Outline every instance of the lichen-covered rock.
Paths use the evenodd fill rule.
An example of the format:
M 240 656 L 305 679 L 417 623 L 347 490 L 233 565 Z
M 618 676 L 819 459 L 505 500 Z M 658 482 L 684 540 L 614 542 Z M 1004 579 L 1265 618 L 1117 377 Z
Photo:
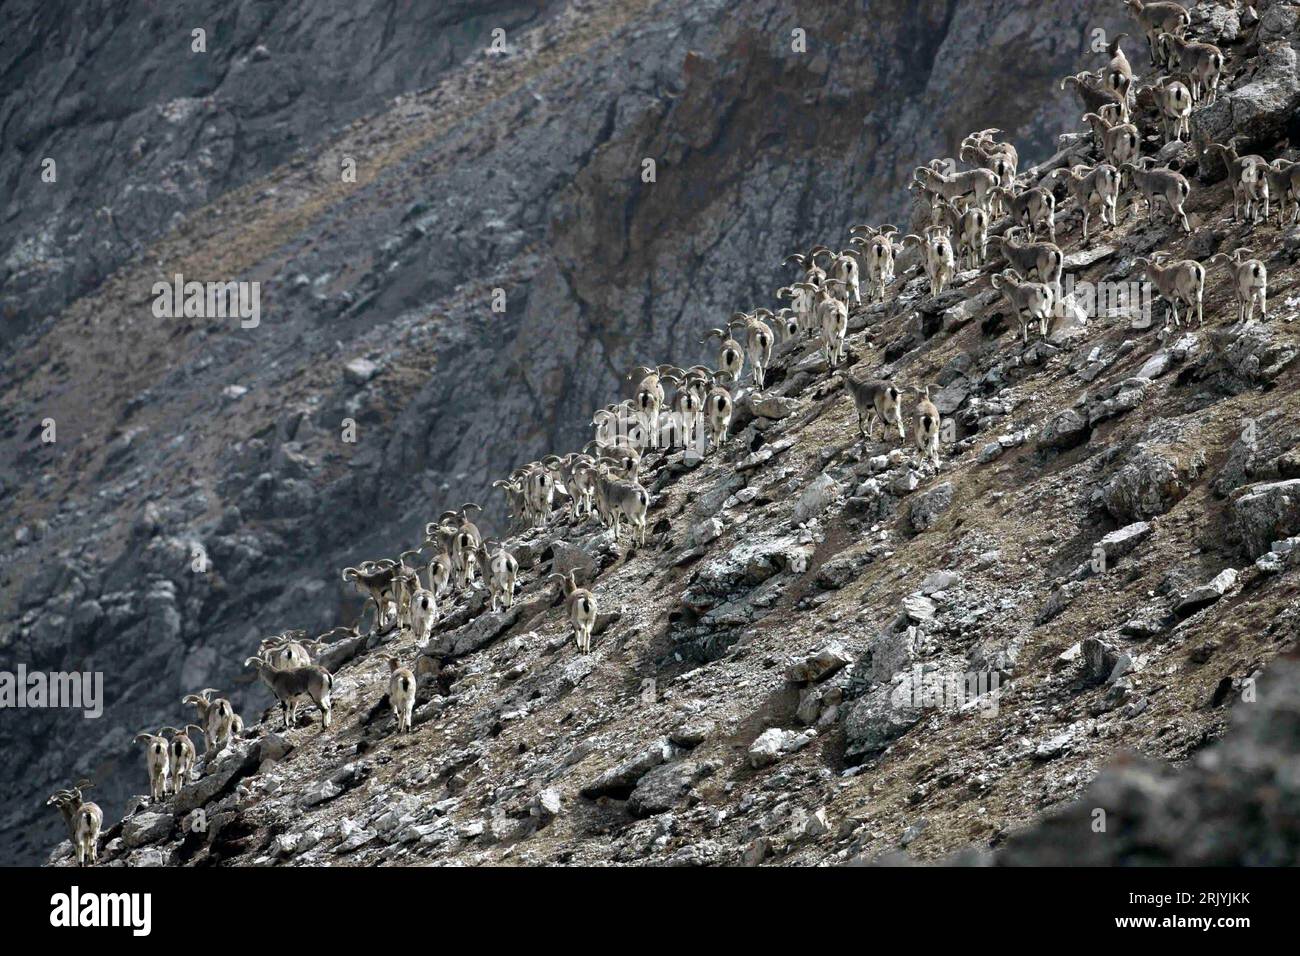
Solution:
M 1300 857 L 1300 831 L 1282 808 L 1300 803 L 1300 780 L 1285 771 L 1300 759 L 1294 721 L 1300 712 L 1300 664 L 1278 659 L 1272 672 L 1261 681 L 1255 703 L 1234 707 L 1230 732 L 1222 741 L 1201 750 L 1187 768 L 1178 769 L 1161 762 L 1128 757 L 1103 770 L 1081 797 L 1040 823 L 1011 835 L 996 857 L 1002 865 L 1037 866 L 1115 866 L 1120 865 L 1209 866 L 1293 866 Z M 1097 808 L 1104 808 L 1107 840 L 1077 839 L 1097 822 Z

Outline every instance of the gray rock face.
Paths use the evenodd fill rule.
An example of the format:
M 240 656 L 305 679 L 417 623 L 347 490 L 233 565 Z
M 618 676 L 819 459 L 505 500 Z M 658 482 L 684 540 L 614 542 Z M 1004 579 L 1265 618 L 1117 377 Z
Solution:
M 0 261 L 17 322 L 0 323 L 0 342 L 24 331 L 31 318 L 55 312 L 139 248 L 155 241 L 178 217 L 288 160 L 294 151 L 383 104 L 394 95 L 428 86 L 490 40 L 490 26 L 476 3 L 459 0 L 403 11 L 387 0 L 315 4 L 303 18 L 275 6 L 240 5 L 238 17 L 216 18 L 205 4 L 180 2 L 160 14 L 147 8 L 120 5 L 100 26 L 64 43 L 48 27 L 70 12 L 55 4 L 23 0 L 7 7 L 13 29 L 5 41 L 6 88 L 15 89 L 5 111 L 0 148 L 6 167 L 21 171 L 16 202 L 0 236 Z M 560 3 L 507 2 L 493 2 L 491 24 L 512 31 L 538 15 L 546 18 Z M 55 157 L 58 189 L 41 183 L 42 166 L 30 158 Z M 207 23 L 206 52 L 192 52 L 191 29 Z M 359 25 L 381 24 L 401 14 L 402 30 L 357 29 Z M 75 64 L 76 82 L 56 82 Z M 19 71 L 22 61 L 36 68 Z
M 1300 105 L 1300 72 L 1297 68 L 1297 53 L 1290 46 L 1282 45 L 1262 52 L 1259 67 L 1251 81 L 1228 93 L 1203 110 L 1197 111 L 1193 127 L 1193 136 L 1208 141 L 1226 142 L 1233 134 L 1262 140 L 1280 133 L 1282 117 L 1294 113 Z M 1286 4 L 1274 4 L 1263 14 L 1258 36 L 1289 37 L 1294 36 L 1297 12 Z
M 352 128 L 348 108 L 305 135 L 295 110 L 330 101 L 315 89 L 267 112 L 261 141 L 232 126 L 232 172 L 207 148 L 231 111 L 219 86 L 212 105 L 174 102 L 189 79 L 141 57 L 172 137 L 166 151 L 135 150 L 143 184 L 177 195 L 123 227 L 149 195 L 132 173 L 37 221 L 24 206 L 28 169 L 45 148 L 115 150 L 123 131 L 97 110 L 47 113 L 23 90 L 35 62 L 24 24 L 7 34 L 0 146 L 36 121 L 51 130 L 9 153 L 19 202 L 0 219 L 0 281 L 38 327 L 5 354 L 0 426 L 0 525 L 19 530 L 0 552 L 0 644 L 12 659 L 109 669 L 112 690 L 102 723 L 35 713 L 0 723 L 0 748 L 16 769 L 1 785 L 0 837 L 24 857 L 59 827 L 30 790 L 94 768 L 108 817 L 142 775 L 129 733 L 177 717 L 178 695 L 202 685 L 225 688 L 251 729 L 179 802 L 210 811 L 213 846 L 243 862 L 370 863 L 393 851 L 465 862 L 731 862 L 759 828 L 770 838 L 751 859 L 833 863 L 864 842 L 952 839 L 952 814 L 931 812 L 949 783 L 918 772 L 915 811 L 874 790 L 870 760 L 825 787 L 844 718 L 855 759 L 892 746 L 910 774 L 932 753 L 961 773 L 972 767 L 966 714 L 935 714 L 899 689 L 923 668 L 1015 672 L 1064 626 L 1027 627 L 1025 619 L 1097 539 L 1087 493 L 1110 482 L 1122 523 L 1174 510 L 1115 577 L 1135 595 L 1152 591 L 1186 543 L 1214 552 L 1236 503 L 1194 514 L 1198 451 L 1222 461 L 1223 397 L 1277 382 L 1278 436 L 1289 426 L 1294 334 L 1285 316 L 1241 331 L 1211 317 L 1195 350 L 1175 343 L 1148 369 L 1154 336 L 1070 321 L 1022 351 L 987 324 L 987 276 L 969 272 L 937 300 L 904 275 L 901 302 L 852 314 L 902 382 L 928 370 L 921 346 L 943 363 L 938 403 L 960 428 L 936 480 L 907 443 L 863 444 L 822 357 L 790 347 L 756 418 L 699 467 L 649 465 L 656 497 L 649 545 L 615 547 L 591 524 L 525 534 L 521 603 L 503 615 L 483 614 L 482 592 L 450 606 L 429 649 L 453 657 L 421 692 L 415 735 L 390 739 L 381 654 L 410 650 L 398 632 L 341 641 L 325 658 L 339 677 L 340 727 L 319 741 L 317 722 L 296 730 L 310 750 L 287 762 L 255 739 L 265 691 L 231 681 L 259 634 L 352 622 L 362 603 L 336 569 L 413 544 L 429 517 L 474 497 L 520 461 L 581 446 L 591 408 L 613 399 L 633 363 L 713 361 L 698 335 L 732 310 L 768 300 L 782 254 L 842 234 L 851 220 L 896 218 L 911 164 L 952 149 L 954 124 L 1001 124 L 1029 162 L 1079 110 L 1052 89 L 1058 75 L 1090 64 L 1069 38 L 1132 25 L 1114 2 L 1063 5 L 1046 32 L 1037 5 L 878 3 L 864 35 L 858 11 L 826 4 L 802 13 L 815 50 L 803 58 L 772 39 L 790 11 L 771 0 L 734 10 L 717 2 L 436 5 L 454 35 L 479 44 L 484 20 L 507 18 L 508 53 L 459 50 L 449 82 L 421 91 L 403 88 L 402 10 L 321 2 L 304 23 L 324 58 L 342 54 L 340 19 L 365 51 L 339 77 L 366 90 L 368 120 Z M 1187 705 L 1184 680 L 1122 680 L 1101 691 L 1029 679 L 1008 696 L 1007 733 L 983 755 L 1012 782 L 992 811 L 1001 827 L 1078 788 L 1121 729 L 1148 744 L 1140 687 L 1172 728 L 1160 744 L 1176 755 L 1218 731 L 1214 709 Z M 151 320 L 139 301 L 157 272 L 180 262 L 266 283 L 260 330 Z M 592 563 L 602 608 L 596 653 L 576 658 L 540 557 L 557 536 Z M 1183 621 L 1169 640 L 1134 616 L 1153 675 L 1234 666 L 1226 652 L 1175 650 L 1200 621 Z M 118 43 L 92 26 L 46 58 L 87 71 L 61 86 L 72 97 L 115 70 L 124 85 L 140 79 L 120 56 L 105 69 L 97 49 Z M 1161 222 L 1071 255 L 1072 268 L 1099 276 L 1170 240 Z M 1299 477 L 1265 428 L 1253 462 L 1224 469 L 1224 490 Z M 1210 427 L 1142 435 L 1174 471 L 1118 481 L 1141 425 L 1159 419 Z M 1293 583 L 1282 551 L 1232 605 L 1255 620 Z M 607 774 L 604 793 L 643 817 L 586 838 L 591 810 L 578 788 Z M 785 666 L 832 636 L 866 658 L 848 674 L 835 654 L 789 685 Z M 826 832 L 867 796 L 880 798 L 889 834 Z M 29 430 L 51 402 L 79 421 L 52 450 L 39 448 Z M 268 168 L 262 144 L 283 134 L 306 150 L 240 194 L 227 187 Z M 752 774 L 740 740 L 776 719 L 775 762 Z M 170 861 L 170 846 L 122 847 L 112 863 Z M 355 155 L 363 180 L 340 188 L 331 167 L 340 155 Z M 1166 579 L 1160 617 L 1202 577 Z M 287 44 L 253 43 L 247 67 L 276 63 Z M 1257 230 L 1270 263 L 1282 275 L 1288 246 Z M 1226 233 L 1202 227 L 1189 248 L 1203 259 Z M 1068 426 L 1037 449 L 1034 436 L 1066 408 Z M 1028 755 L 1044 763 L 1032 789 L 1017 786 Z M 1196 215 L 1224 215 L 1197 182 Z M 491 498 L 482 526 L 499 535 L 500 496 Z M 814 753 L 804 726 L 829 735 L 828 754 Z M 657 183 L 636 176 L 641 156 L 658 160 Z M 1034 71 L 981 78 L 1014 58 Z M 941 563 L 962 573 L 940 583 L 923 577 Z M 275 12 L 239 18 L 236 40 Z M 697 781 L 717 760 L 731 766 L 709 786 Z M 399 791 L 418 795 L 423 815 L 408 814 Z M 1092 728 L 1078 711 L 1097 705 L 1106 716 Z M 888 105 L 873 95 L 883 75 L 892 83 Z M 926 509 L 941 481 L 953 498 Z
M 1285 481 L 1261 483 L 1249 486 L 1233 501 L 1233 513 L 1246 555 L 1252 559 L 1269 550 L 1271 542 L 1300 533 L 1300 478 Z
M 1181 436 L 1173 442 L 1154 437 L 1140 443 L 1123 459 L 1124 463 L 1102 489 L 1101 496 L 1106 509 L 1119 521 L 1133 522 L 1152 518 L 1164 513 L 1189 492 L 1204 466 L 1205 458 L 1204 451 L 1198 445 L 1188 444 Z

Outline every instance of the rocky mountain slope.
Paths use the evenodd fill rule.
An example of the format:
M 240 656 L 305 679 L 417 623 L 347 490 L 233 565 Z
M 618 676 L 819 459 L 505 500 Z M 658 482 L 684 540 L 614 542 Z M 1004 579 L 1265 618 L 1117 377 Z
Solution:
M 852 314 L 849 362 L 910 384 L 931 382 L 957 430 L 937 473 L 905 446 L 859 440 L 851 402 L 811 342 L 782 346 L 763 396 L 746 398 L 728 444 L 698 465 L 674 455 L 650 465 L 652 537 L 642 549 L 614 544 L 595 524 L 557 525 L 512 540 L 524 568 L 520 600 L 509 613 L 484 612 L 481 594 L 453 610 L 434 635 L 441 676 L 424 689 L 412 737 L 392 736 L 382 655 L 414 656 L 410 638 L 370 636 L 335 648 L 336 727 L 259 725 L 168 805 L 136 813 L 108 832 L 108 862 L 827 862 L 874 857 L 902 846 L 923 860 L 988 845 L 1079 793 L 1119 748 L 1180 763 L 1222 732 L 1230 705 L 1294 635 L 1296 462 L 1294 232 L 1232 224 L 1230 187 L 1191 148 L 1165 149 L 1195 176 L 1189 238 L 1160 221 L 1130 220 L 1084 249 L 1075 224 L 1060 234 L 1075 281 L 1128 278 L 1135 257 L 1158 247 L 1202 258 L 1247 240 L 1269 263 L 1273 308 L 1268 322 L 1238 326 L 1224 276 L 1211 274 L 1204 328 L 1163 332 L 1124 315 L 1066 316 L 1047 341 L 1022 347 L 984 269 L 936 299 L 906 260 L 890 301 Z M 423 523 L 528 458 L 581 444 L 589 410 L 613 398 L 622 370 L 641 361 L 702 359 L 697 336 L 735 308 L 769 303 L 788 250 L 845 239 L 849 222 L 899 217 L 912 165 L 950 152 L 968 129 L 1000 125 L 1042 169 L 1089 155 L 1085 136 L 1048 160 L 1058 132 L 1075 128 L 1078 105 L 1050 94 L 1057 76 L 1096 64 L 1088 30 L 1128 26 L 1117 4 L 1084 5 L 1044 25 L 1029 4 L 879 5 L 879 18 L 754 3 L 721 19 L 712 4 L 569 4 L 513 40 L 507 55 L 478 58 L 185 218 L 172 233 L 26 335 L 5 364 L 5 443 L 16 463 L 0 505 L 19 530 L 0 574 L 13 615 L 2 646 L 29 666 L 103 668 L 110 691 L 104 729 L 50 715 L 0 727 L 17 762 L 2 830 L 15 858 L 47 851 L 58 825 L 39 798 L 74 774 L 94 774 L 111 812 L 145 784 L 134 731 L 178 719 L 182 692 L 223 685 L 252 723 L 265 694 L 231 684 L 239 662 L 267 632 L 352 620 L 361 601 L 337 583 L 337 567 L 418 544 Z M 1295 7 L 1274 2 L 1250 28 L 1208 3 L 1194 22 L 1230 51 L 1228 92 L 1192 120 L 1201 139 L 1237 130 L 1270 157 L 1282 150 L 1297 100 Z M 151 317 L 148 289 L 173 272 L 262 279 L 269 308 L 257 330 Z M 592 656 L 576 655 L 547 573 L 580 566 L 606 612 Z M 971 674 L 997 675 L 998 694 L 954 711 L 928 706 L 924 690 Z M 41 447 L 31 426 L 49 414 L 61 423 L 58 443 Z M 793 24 L 808 29 L 809 54 L 786 53 Z M 341 157 L 358 157 L 358 183 L 337 182 Z M 213 559 L 210 573 L 188 570 L 196 543 Z M 356 445 L 338 441 L 342 418 L 359 422 Z M 657 158 L 657 182 L 640 183 L 642 158 Z M 507 311 L 491 312 L 492 289 L 506 290 Z

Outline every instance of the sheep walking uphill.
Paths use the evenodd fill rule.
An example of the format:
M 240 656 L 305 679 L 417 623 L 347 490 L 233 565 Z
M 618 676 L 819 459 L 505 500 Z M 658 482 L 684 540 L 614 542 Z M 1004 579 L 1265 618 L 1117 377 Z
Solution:
M 274 668 L 262 658 L 253 656 L 246 659 L 243 666 L 254 668 L 258 676 L 266 686 L 270 688 L 279 702 L 284 716 L 284 726 L 287 731 L 296 724 L 298 698 L 308 696 L 322 713 L 322 728 L 329 729 L 332 717 L 332 705 L 330 693 L 334 682 L 328 671 L 318 665 L 280 670 Z

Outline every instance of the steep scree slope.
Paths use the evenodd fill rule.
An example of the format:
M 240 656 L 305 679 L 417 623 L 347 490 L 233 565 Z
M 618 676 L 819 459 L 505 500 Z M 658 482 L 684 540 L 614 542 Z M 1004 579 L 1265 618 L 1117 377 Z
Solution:
M 757 405 L 722 451 L 696 467 L 675 459 L 653 465 L 653 539 L 645 549 L 616 548 L 592 527 L 555 527 L 514 540 L 526 567 L 520 604 L 508 614 L 483 614 L 479 598 L 453 612 L 434 637 L 444 674 L 425 691 L 416 735 L 397 741 L 381 704 L 384 664 L 369 648 L 338 651 L 338 726 L 251 734 L 163 812 L 138 813 L 109 834 L 109 861 L 523 861 L 824 862 L 905 846 L 926 858 L 1000 835 L 1077 792 L 1120 744 L 1178 761 L 1219 733 L 1235 690 L 1295 636 L 1293 550 L 1254 563 L 1257 543 L 1295 533 L 1283 504 L 1294 469 L 1292 241 L 1269 223 L 1249 236 L 1273 269 L 1275 308 L 1269 325 L 1234 326 L 1221 276 L 1210 286 L 1206 328 L 1184 335 L 1132 328 L 1124 315 L 1059 325 L 1050 341 L 1021 349 L 980 272 L 934 301 L 913 269 L 890 302 L 852 316 L 851 362 L 913 382 L 938 381 L 959 435 L 938 475 L 903 449 L 857 440 L 850 402 L 811 347 L 787 346 L 770 383 L 778 401 Z M 192 440 L 239 463 L 215 481 L 184 441 L 124 482 L 123 497 L 175 466 L 166 486 L 200 489 L 156 504 L 99 549 L 130 548 L 154 564 L 146 594 L 134 593 L 140 558 L 118 562 L 91 600 L 106 618 L 134 626 L 148 666 L 175 669 L 179 692 L 209 682 L 259 635 L 234 603 L 262 603 L 264 627 L 335 622 L 343 600 L 325 567 L 407 545 L 452 492 L 493 478 L 483 436 L 509 436 L 506 464 L 555 447 L 609 391 L 584 392 L 542 360 L 522 376 L 530 393 L 489 405 L 454 382 L 507 376 L 506 365 L 564 341 L 567 292 L 590 280 L 562 269 L 564 242 L 534 247 L 525 234 L 458 236 L 417 200 L 401 214 L 415 225 L 331 300 L 332 273 L 298 293 L 370 347 L 337 351 L 333 368 L 299 364 L 313 337 L 287 324 L 279 351 L 257 339 L 262 376 L 242 398 L 219 398 L 222 364 L 236 362 L 238 335 L 192 330 L 177 344 L 192 406 L 142 397 L 131 406 L 146 424 L 113 449 L 82 451 L 86 463 L 129 473 L 202 407 L 223 425 Z M 836 201 L 819 185 L 785 224 L 764 205 L 763 240 L 744 251 L 753 291 L 696 270 L 629 269 L 657 286 L 640 294 L 597 289 L 620 307 L 586 315 L 607 382 L 633 360 L 694 357 L 684 344 L 748 295 L 770 295 L 773 263 L 790 247 L 840 235 L 848 220 L 895 214 L 896 208 L 808 213 Z M 232 201 L 267 205 L 255 226 L 203 223 L 175 238 L 177 255 L 235 263 L 276 241 L 353 243 L 371 220 L 358 214 L 371 193 L 403 204 L 413 176 L 365 179 L 336 209 L 304 187 L 302 166 Z M 1078 280 L 1128 275 L 1133 256 L 1160 245 L 1207 255 L 1237 238 L 1227 186 L 1206 169 L 1190 204 L 1198 230 L 1187 240 L 1159 224 L 1129 223 L 1084 251 L 1068 232 L 1068 269 Z M 420 303 L 432 292 L 400 250 L 436 233 L 529 284 L 524 316 L 491 317 L 508 360 L 479 340 L 492 278 L 456 289 L 432 328 Z M 1274 148 L 1295 104 L 1295 52 L 1286 44 L 1254 59 L 1258 36 L 1234 49 L 1234 84 L 1268 83 L 1272 102 L 1255 90 L 1223 103 L 1258 114 L 1261 148 Z M 576 657 L 544 574 L 575 546 L 600 568 L 593 586 L 608 617 L 592 657 Z M 916 665 L 935 675 L 995 671 L 1004 681 L 994 717 L 895 705 Z M 428 149 L 473 157 L 504 98 L 476 101 L 473 130 L 384 143 L 397 167 Z M 66 573 L 33 602 L 18 640 L 62 638 L 44 610 L 72 629 L 86 582 Z M 662 346 L 627 305 L 667 296 L 692 274 L 690 305 Z M 600 235 L 611 198 L 639 190 L 627 175 L 572 197 L 574 230 Z M 387 444 L 327 450 L 341 409 L 350 409 Z M 369 351 L 383 371 L 360 391 L 336 385 L 338 360 Z M 195 581 L 180 572 L 192 537 L 210 544 L 223 576 Z M 1127 554 L 1098 575 L 1090 570 L 1094 544 L 1119 527 Z M 119 744 L 99 778 L 141 780 L 138 754 Z M 1219 601 L 1184 600 L 1228 566 L 1245 570 Z M 426 130 L 438 93 L 387 118 Z M 612 266 L 641 253 L 632 216 Z M 936 132 L 937 144 L 900 155 L 903 170 L 955 141 Z M 108 282 L 107 302 L 139 295 L 139 278 Z M 381 329 L 362 329 L 370 309 L 409 310 Z M 277 553 L 306 550 L 313 571 L 296 576 Z M 499 71 L 469 67 L 466 90 L 501 82 Z M 363 539 L 330 565 L 336 534 Z M 75 305 L 61 321 L 90 323 L 101 313 Z M 44 340 L 46 369 L 57 382 L 58 344 Z M 429 475 L 428 462 L 450 460 L 465 471 Z M 666 113 L 691 104 L 688 81 Z M 383 644 L 409 659 L 409 638 Z M 986 113 L 957 127 L 999 125 Z M 608 146 L 581 161 L 610 163 Z M 1294 20 L 1269 27 L 1293 37 Z M 41 500 L 19 487 L 18 505 Z M 25 388 L 49 388 L 33 371 Z
M 418 23 L 406 5 L 322 2 L 301 9 L 232 2 L 208 30 L 208 61 L 187 52 L 198 9 L 183 3 L 155 13 L 125 2 L 99 4 L 104 18 L 60 15 L 57 4 L 19 4 L 5 43 L 6 214 L 3 219 L 5 336 L 24 328 L 4 355 L 0 404 L 0 602 L 3 657 L 35 668 L 104 670 L 108 712 L 99 722 L 50 711 L 6 715 L 0 738 L 11 772 L 0 784 L 0 856 L 35 860 L 60 831 L 42 798 L 74 768 L 101 781 L 98 796 L 113 817 L 125 806 L 139 757 L 129 740 L 140 728 L 173 719 L 182 693 L 219 684 L 245 709 L 266 696 L 233 683 L 251 641 L 291 620 L 309 629 L 351 619 L 360 604 L 334 570 L 416 536 L 431 514 L 475 496 L 522 460 L 587 440 L 586 415 L 614 394 L 627 367 L 649 360 L 701 360 L 700 333 L 745 300 L 770 293 L 775 265 L 790 249 L 841 233 L 855 220 L 903 214 L 903 183 L 916 157 L 950 151 L 969 125 L 999 125 L 1040 156 L 1078 112 L 1053 79 L 1087 55 L 1091 27 L 1120 28 L 1123 13 L 1094 0 L 1045 25 L 1031 2 L 872 2 L 872 18 L 847 5 L 685 0 L 421 5 Z M 153 318 L 152 284 L 176 275 L 262 282 L 262 324 Z M 39 156 L 61 156 L 58 188 L 38 183 Z M 345 380 L 341 367 L 357 357 L 374 361 L 377 375 Z M 58 422 L 57 444 L 43 445 L 37 425 L 49 416 Z M 508 31 L 505 54 L 484 52 L 496 25 Z M 641 159 L 658 158 L 657 183 L 640 184 Z M 193 548 L 207 551 L 211 574 L 191 572 Z M 790 52 L 794 26 L 807 30 L 807 54 Z M 357 443 L 340 442 L 342 419 L 358 422 Z M 492 288 L 508 290 L 506 312 L 490 311 Z M 346 158 L 356 160 L 356 183 L 340 180 Z
M 416 655 L 409 636 L 375 635 L 342 645 L 328 659 L 337 672 L 336 729 L 322 733 L 314 722 L 282 733 L 270 717 L 169 805 L 137 812 L 107 834 L 109 862 L 465 863 L 815 863 L 874 858 L 900 847 L 928 860 L 971 845 L 996 846 L 1038 813 L 1079 793 L 1117 749 L 1180 762 L 1221 733 L 1232 705 L 1245 710 L 1244 729 L 1200 759 L 1192 779 L 1119 770 L 1090 795 L 1126 822 L 1077 852 L 1096 861 L 1174 860 L 1294 862 L 1294 827 L 1254 801 L 1261 791 L 1295 794 L 1278 753 L 1294 756 L 1294 701 L 1285 669 L 1272 683 L 1255 679 L 1296 634 L 1298 500 L 1294 228 L 1232 223 L 1230 188 L 1179 144 L 1164 149 L 1201 178 L 1190 202 L 1192 234 L 1138 216 L 1083 247 L 1076 222 L 1060 229 L 1069 272 L 1078 282 L 1128 276 L 1135 255 L 1157 247 L 1201 257 L 1248 238 L 1274 275 L 1270 320 L 1240 325 L 1222 276 L 1209 283 L 1204 328 L 1144 327 L 1127 313 L 1058 319 L 1048 340 L 1021 346 L 983 271 L 968 271 L 937 301 L 906 262 L 890 301 L 853 312 L 849 362 L 911 382 L 938 382 L 940 404 L 959 426 L 938 473 L 908 449 L 858 438 L 850 400 L 811 342 L 783 345 L 765 396 L 745 398 L 730 441 L 700 464 L 673 453 L 649 463 L 652 538 L 644 549 L 618 545 L 591 524 L 557 523 L 510 539 L 524 567 L 520 600 L 510 611 L 486 612 L 481 592 L 451 610 L 426 649 L 442 670 L 422 691 L 413 736 L 395 737 L 383 698 L 383 654 Z M 1263 149 L 1272 153 L 1295 105 L 1294 53 L 1258 63 L 1243 44 L 1221 105 L 1197 116 L 1199 134 L 1249 100 Z M 1249 792 L 1214 813 L 1263 813 L 1276 823 L 1264 845 L 1244 845 L 1231 824 L 1195 847 L 1180 847 L 1159 793 L 1205 794 L 1229 777 Z M 547 573 L 575 565 L 590 579 L 603 611 L 593 654 L 577 655 Z M 1012 837 L 1004 861 L 1057 860 L 1090 829 L 1086 802 L 1034 835 Z M 955 708 L 929 706 L 912 685 L 974 671 L 998 675 L 998 693 Z M 1038 171 L 1084 157 L 1092 146 L 1079 137 Z M 1247 80 L 1283 91 L 1268 103 Z

